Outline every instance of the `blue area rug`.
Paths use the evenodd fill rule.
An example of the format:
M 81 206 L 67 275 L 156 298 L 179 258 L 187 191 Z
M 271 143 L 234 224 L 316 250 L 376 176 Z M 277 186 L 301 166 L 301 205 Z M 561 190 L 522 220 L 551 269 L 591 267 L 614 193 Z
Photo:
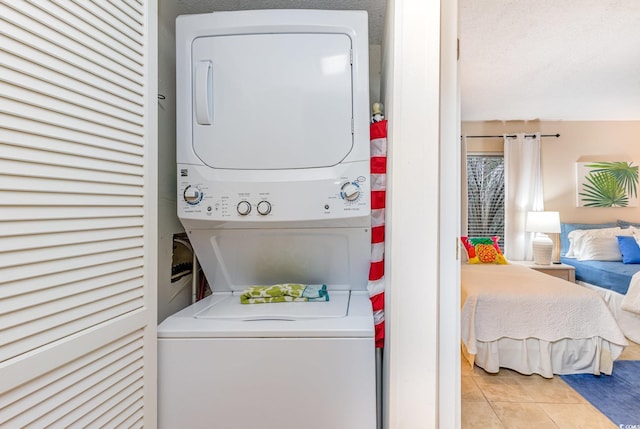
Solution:
M 626 360 L 614 361 L 614 368 L 611 376 L 586 374 L 565 375 L 559 376 L 576 391 L 617 425 L 621 427 L 640 427 L 640 361 Z

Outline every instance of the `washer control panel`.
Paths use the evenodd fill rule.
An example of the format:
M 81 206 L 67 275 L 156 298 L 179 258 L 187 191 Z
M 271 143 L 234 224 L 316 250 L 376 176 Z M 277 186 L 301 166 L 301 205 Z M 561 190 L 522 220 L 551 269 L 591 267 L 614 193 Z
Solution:
M 370 188 L 368 166 L 361 166 L 361 170 L 354 174 L 341 174 L 336 177 L 302 180 L 277 181 L 267 180 L 247 182 L 241 182 L 226 180 L 215 180 L 205 177 L 212 169 L 202 166 L 178 165 L 178 216 L 186 218 L 225 221 L 298 221 L 367 216 L 370 212 Z

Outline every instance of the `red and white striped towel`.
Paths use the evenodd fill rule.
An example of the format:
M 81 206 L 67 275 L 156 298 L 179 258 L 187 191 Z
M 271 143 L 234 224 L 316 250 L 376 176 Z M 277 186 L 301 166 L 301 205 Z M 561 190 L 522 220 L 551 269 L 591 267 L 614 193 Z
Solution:
M 384 314 L 384 246 L 385 224 L 386 176 L 387 142 L 387 119 L 371 124 L 370 128 L 371 150 L 371 214 L 372 233 L 371 262 L 369 275 L 368 290 L 374 312 L 375 338 L 376 348 L 384 347 L 384 335 L 385 331 Z

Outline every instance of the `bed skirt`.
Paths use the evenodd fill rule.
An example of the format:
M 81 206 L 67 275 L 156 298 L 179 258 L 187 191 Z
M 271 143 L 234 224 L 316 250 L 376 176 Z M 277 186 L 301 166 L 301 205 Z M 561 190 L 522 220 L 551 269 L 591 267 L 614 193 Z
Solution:
M 606 289 L 584 282 L 578 281 L 577 283 L 596 291 L 600 294 L 611 311 L 621 330 L 627 338 L 636 343 L 640 343 L 640 315 L 623 310 L 621 306 L 624 296 L 612 290 Z
M 554 342 L 550 342 L 532 338 L 523 339 L 501 338 L 492 342 L 475 342 L 478 352 L 475 356 L 468 352 L 463 342 L 462 347 L 462 354 L 471 365 L 476 365 L 490 373 L 497 373 L 501 367 L 511 369 L 526 375 L 538 374 L 546 378 L 552 378 L 554 374 L 570 374 L 585 373 L 610 375 L 613 368 L 613 362 L 623 351 L 624 347 L 609 342 L 600 338 L 574 339 L 564 339 Z

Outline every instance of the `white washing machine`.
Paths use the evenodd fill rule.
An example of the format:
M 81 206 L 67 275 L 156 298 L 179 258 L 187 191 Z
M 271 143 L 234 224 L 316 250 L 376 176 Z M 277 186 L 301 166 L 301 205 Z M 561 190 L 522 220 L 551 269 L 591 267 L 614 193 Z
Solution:
M 353 11 L 261 10 L 182 16 L 176 20 L 178 213 L 213 292 L 209 297 L 167 318 L 158 328 L 158 420 L 160 428 L 287 429 L 372 429 L 376 427 L 374 334 L 372 310 L 366 288 L 370 261 L 370 207 L 367 13 Z M 249 286 L 283 283 L 326 284 L 330 298 L 327 302 L 240 304 L 240 294 Z

